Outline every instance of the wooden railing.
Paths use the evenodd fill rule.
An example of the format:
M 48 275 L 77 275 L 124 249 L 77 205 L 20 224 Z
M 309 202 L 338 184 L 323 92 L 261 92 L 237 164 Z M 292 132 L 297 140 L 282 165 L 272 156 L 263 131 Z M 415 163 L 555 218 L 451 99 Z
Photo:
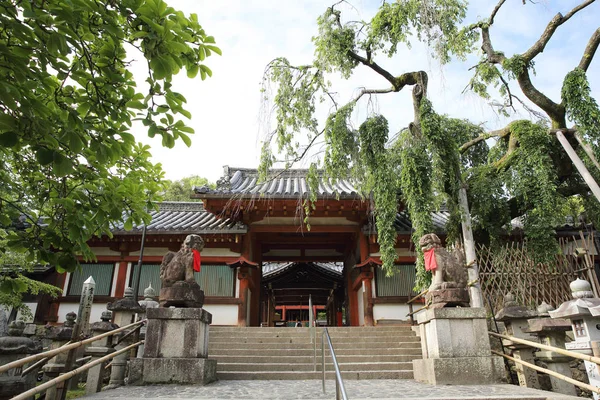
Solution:
M 415 314 L 428 308 L 428 305 L 423 306 L 416 310 L 413 310 L 413 302 L 421 298 L 425 295 L 427 294 L 428 290 L 424 290 L 424 291 L 420 293 L 414 297 L 408 300 L 406 304 L 408 304 L 409 308 L 409 312 L 406 316 L 410 318 L 411 325 L 415 325 L 414 317 L 414 313 Z
M 0 366 L 0 374 L 4 373 L 12 369 L 21 367 L 29 363 L 36 362 L 24 370 L 20 376 L 24 376 L 32 372 L 54 357 L 62 353 L 68 352 L 112 335 L 131 329 L 110 347 L 115 347 L 125 339 L 136 332 L 148 320 L 144 319 L 136 322 L 101 334 L 96 336 L 73 343 L 69 342 L 59 348 L 32 355 Z M 144 341 L 138 341 L 138 342 L 93 361 L 89 362 L 82 366 L 72 371 L 66 371 L 58 377 L 21 394 L 12 399 L 24 399 L 34 395 L 45 391 L 49 388 L 59 383 L 69 379 L 94 366 L 111 359 L 144 343 Z M 88 360 L 87 357 L 82 360 Z
M 570 357 L 587 361 L 592 362 L 596 364 L 600 364 L 600 357 L 592 356 L 559 348 L 514 337 L 493 332 L 488 332 L 490 336 L 511 341 L 540 349 L 550 351 Z M 600 394 L 600 387 L 595 386 L 581 382 L 556 372 L 507 355 L 498 351 L 492 350 L 492 353 L 535 370 L 549 375 L 595 393 Z

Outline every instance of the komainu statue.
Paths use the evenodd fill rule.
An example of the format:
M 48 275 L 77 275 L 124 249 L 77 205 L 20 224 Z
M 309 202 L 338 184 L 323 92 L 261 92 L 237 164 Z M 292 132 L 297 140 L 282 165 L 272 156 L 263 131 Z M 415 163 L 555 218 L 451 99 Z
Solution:
M 469 301 L 468 292 L 466 288 L 468 278 L 464 254 L 460 249 L 456 249 L 451 253 L 441 246 L 441 241 L 437 235 L 432 233 L 424 235 L 420 240 L 419 244 L 425 256 L 425 268 L 433 273 L 432 282 L 428 290 L 427 299 L 432 303 L 442 307 L 448 305 L 455 305 L 468 306 Z
M 204 300 L 204 294 L 197 283 L 194 278 L 194 271 L 200 272 L 200 253 L 204 247 L 204 240 L 198 235 L 193 234 L 187 236 L 178 252 L 168 252 L 163 258 L 160 268 L 160 276 L 162 284 L 159 296 L 159 302 L 161 307 L 168 307 L 172 306 L 194 308 L 201 308 Z

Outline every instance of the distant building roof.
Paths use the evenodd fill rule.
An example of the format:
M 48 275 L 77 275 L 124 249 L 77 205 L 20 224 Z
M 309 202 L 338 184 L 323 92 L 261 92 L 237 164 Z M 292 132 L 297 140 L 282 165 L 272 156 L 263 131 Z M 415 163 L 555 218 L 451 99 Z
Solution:
M 247 229 L 246 225 L 240 222 L 235 222 L 228 218 L 220 219 L 215 215 L 205 209 L 202 202 L 161 202 L 158 210 L 152 210 L 150 214 L 152 218 L 151 223 L 147 225 L 147 232 L 154 234 L 203 234 L 226 233 L 246 233 Z M 125 231 L 123 223 L 121 223 L 111 231 L 115 234 L 140 234 L 143 229 L 143 225 L 134 226 L 132 230 Z
M 283 273 L 301 263 L 295 262 L 279 263 L 273 262 L 262 263 L 263 279 L 268 279 Z M 342 277 L 343 263 L 337 262 L 307 262 L 306 264 L 311 266 L 324 273 L 330 275 L 337 277 Z
M 224 176 L 218 180 L 216 189 L 211 189 L 205 186 L 193 188 L 196 194 L 208 197 L 248 197 L 263 196 L 271 198 L 296 198 L 306 196 L 309 192 L 309 186 L 307 180 L 308 169 L 272 169 L 269 173 L 269 177 L 265 182 L 259 183 L 259 174 L 257 169 L 239 168 L 231 168 L 227 166 L 224 169 Z M 360 198 L 358 191 L 350 181 L 342 180 L 332 181 L 319 172 L 318 176 L 319 184 L 317 196 L 323 198 Z

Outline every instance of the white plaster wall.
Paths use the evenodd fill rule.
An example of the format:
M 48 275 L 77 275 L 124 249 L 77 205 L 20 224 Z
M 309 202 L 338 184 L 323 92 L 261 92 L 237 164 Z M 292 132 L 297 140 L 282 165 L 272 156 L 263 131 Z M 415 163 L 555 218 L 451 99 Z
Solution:
M 60 323 L 66 321 L 66 314 L 72 311 L 75 313 L 78 313 L 79 303 L 64 303 L 64 302 L 59 305 L 58 314 L 58 322 Z M 100 321 L 101 313 L 107 309 L 108 303 L 94 303 L 91 310 L 90 323 L 92 323 Z
M 203 307 L 206 311 L 212 314 L 212 325 L 230 325 L 237 326 L 238 310 L 238 305 L 234 304 L 205 304 Z
M 358 322 L 359 326 L 363 326 L 364 324 L 364 304 L 363 299 L 364 285 L 364 281 L 362 286 L 358 289 L 356 293 L 358 302 Z
M 374 304 L 373 310 L 374 320 L 377 321 L 381 319 L 406 320 L 410 318 L 406 316 L 409 312 L 409 306 L 406 304 Z

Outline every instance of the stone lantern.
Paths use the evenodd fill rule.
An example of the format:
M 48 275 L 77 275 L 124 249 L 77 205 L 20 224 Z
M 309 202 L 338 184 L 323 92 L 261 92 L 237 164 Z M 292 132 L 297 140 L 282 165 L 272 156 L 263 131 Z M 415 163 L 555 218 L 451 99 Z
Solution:
M 566 344 L 566 349 L 576 351 L 585 354 L 592 355 L 592 347 L 591 342 L 600 340 L 600 318 L 592 315 L 589 309 L 600 306 L 600 298 L 594 298 L 590 283 L 582 279 L 578 279 L 570 283 L 573 299 L 561 304 L 557 310 L 549 311 L 551 318 L 565 318 L 571 320 L 571 326 L 574 336 L 574 341 Z
M 509 293 L 504 296 L 504 307 L 497 313 L 495 317 L 497 321 L 504 322 L 506 329 L 506 334 L 519 339 L 530 340 L 534 340 L 528 331 L 528 319 L 537 317 L 537 312 L 518 305 L 513 294 Z M 503 345 L 510 350 L 514 358 L 520 360 L 534 364 L 534 360 L 533 349 L 529 346 L 508 340 L 503 339 Z M 526 367 L 519 363 L 515 363 L 517 373 L 520 386 L 524 386 L 532 388 L 539 388 L 539 381 L 536 371 Z
M 51 341 L 50 350 L 53 350 L 61 347 L 71 340 L 77 314 L 73 312 L 66 313 L 66 319 L 62 326 L 49 326 L 46 331 L 45 338 Z M 68 352 L 63 352 L 53 357 L 42 369 L 46 380 L 50 380 L 59 376 L 64 370 Z M 49 399 L 55 397 L 57 388 L 56 385 L 48 389 L 46 393 Z
M 138 314 L 138 320 L 144 319 L 146 315 L 146 310 L 150 308 L 159 308 L 159 302 L 155 300 L 156 296 L 156 292 L 150 284 L 144 291 L 144 300 L 138 301 L 142 309 Z M 145 324 L 140 330 L 140 339 L 145 339 L 146 329 L 147 331 L 147 327 Z M 137 357 L 140 358 L 143 356 L 144 350 L 144 346 L 143 344 L 138 347 Z
M 133 289 L 129 287 L 125 289 L 124 298 L 118 300 L 108 305 L 107 309 L 113 313 L 113 322 L 121 327 L 128 325 L 134 322 L 134 315 L 142 311 L 142 309 L 139 304 L 134 298 Z M 129 358 L 129 352 L 124 352 L 119 355 L 114 357 L 112 363 L 111 376 L 108 388 L 113 388 L 124 385 L 125 374 L 126 370 L 127 362 Z M 119 350 L 131 344 L 133 339 L 131 336 L 114 348 Z M 119 336 L 126 334 L 128 332 L 122 332 Z
M 565 344 L 566 349 L 577 352 L 589 355 L 593 355 L 594 342 L 600 341 L 600 319 L 596 310 L 600 309 L 600 298 L 594 298 L 590 283 L 581 279 L 577 279 L 570 284 L 573 299 L 561 304 L 557 310 L 548 312 L 552 318 L 564 318 L 570 320 L 574 337 L 574 341 Z M 597 364 L 588 361 L 584 361 L 590 384 L 596 385 L 600 384 L 600 375 Z M 598 395 L 594 392 L 594 398 L 598 400 Z
M 114 352 L 115 350 L 112 346 L 114 340 L 116 340 L 113 335 L 111 335 L 94 342 L 91 346 L 86 348 L 86 355 L 92 356 L 91 362 L 109 354 Z M 86 387 L 86 394 L 90 394 L 98 392 L 101 390 L 104 372 L 105 363 L 101 363 L 89 369 L 87 376 Z M 101 315 L 101 321 L 90 324 L 90 331 L 94 337 L 118 328 L 118 326 L 110 321 L 112 314 L 110 311 L 104 311 Z
M 549 311 L 555 310 L 552 306 L 544 302 L 537 308 L 538 318 L 528 320 L 528 332 L 536 336 L 541 344 L 547 345 L 559 348 L 565 348 L 566 332 L 571 330 L 571 325 L 569 320 L 563 319 L 550 319 Z M 571 376 L 570 364 L 571 358 L 551 351 L 543 350 L 539 350 L 534 353 L 538 359 L 546 364 L 548 369 L 569 377 Z M 575 386 L 553 376 L 549 376 L 553 391 L 559 393 L 576 396 L 577 394 Z
M 23 358 L 30 355 L 39 353 L 42 349 L 40 344 L 28 338 L 22 336 L 26 324 L 21 320 L 11 322 L 8 327 L 8 336 L 0 337 L 0 365 L 4 365 Z M 32 371 L 24 377 L 20 377 L 24 367 L 17 367 L 0 374 L 0 400 L 9 399 L 34 387 L 37 380 L 37 371 Z

